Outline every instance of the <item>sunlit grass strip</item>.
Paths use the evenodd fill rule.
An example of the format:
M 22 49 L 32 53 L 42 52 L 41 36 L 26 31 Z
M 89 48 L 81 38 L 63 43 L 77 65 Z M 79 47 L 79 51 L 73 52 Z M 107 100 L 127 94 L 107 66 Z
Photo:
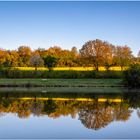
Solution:
M 96 70 L 92 67 L 56 67 L 52 69 L 55 71 L 67 71 L 71 70 L 76 71 L 89 71 Z M 35 68 L 33 67 L 15 67 L 15 69 L 22 70 L 26 70 L 24 71 L 29 70 L 35 70 Z M 121 71 L 121 67 L 117 66 L 113 66 L 115 67 L 110 67 L 109 70 L 116 71 Z M 43 71 L 44 70 L 48 70 L 48 68 L 43 67 L 39 67 L 36 69 Z M 99 71 L 106 71 L 106 68 L 104 67 L 99 67 Z M 128 68 L 126 67 L 124 67 L 124 70 Z
M 20 98 L 18 99 L 25 100 L 34 100 L 32 99 L 41 100 L 51 100 L 49 99 L 54 100 L 55 100 L 58 101 L 56 100 L 61 101 L 74 101 L 72 100 L 79 101 L 96 101 L 96 99 L 84 98 L 70 98 L 72 99 L 68 98 L 35 98 L 23 97 L 25 98 Z M 108 102 L 106 101 L 111 102 L 121 102 L 124 100 L 120 99 L 112 99 L 100 98 L 99 97 L 98 102 Z
M 108 99 L 104 98 L 100 98 L 99 97 L 98 102 L 108 102 L 106 101 L 111 102 L 122 102 L 122 99 Z

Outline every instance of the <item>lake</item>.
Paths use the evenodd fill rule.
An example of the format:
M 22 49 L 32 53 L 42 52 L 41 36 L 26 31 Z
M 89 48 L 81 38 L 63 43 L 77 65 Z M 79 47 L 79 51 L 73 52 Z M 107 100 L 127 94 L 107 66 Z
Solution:
M 71 88 L 73 89 L 67 88 L 36 88 L 32 89 L 28 88 L 1 88 L 0 91 L 0 138 L 18 138 L 22 139 L 29 138 L 47 138 L 45 139 L 58 138 L 60 139 L 65 138 L 69 139 L 73 138 L 77 139 L 100 138 L 108 139 L 109 138 L 113 139 L 136 138 L 140 138 L 140 132 L 139 134 L 140 126 L 140 91 L 132 91 L 120 88 L 118 89 L 113 88 L 109 89 L 105 88 Z

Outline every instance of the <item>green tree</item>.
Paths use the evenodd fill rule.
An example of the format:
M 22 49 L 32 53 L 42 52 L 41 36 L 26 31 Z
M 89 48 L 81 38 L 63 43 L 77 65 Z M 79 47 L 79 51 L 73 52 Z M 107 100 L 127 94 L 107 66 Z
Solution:
M 44 65 L 50 70 L 48 71 L 52 70 L 52 68 L 56 66 L 57 62 L 57 58 L 53 56 L 49 55 L 43 58 L 44 60 Z
M 50 115 L 50 114 L 55 112 L 57 108 L 57 105 L 54 100 L 48 99 L 50 100 L 45 101 L 44 104 L 44 110 L 43 111 L 49 115 Z
M 128 87 L 135 88 L 140 88 L 140 65 L 139 64 L 135 64 L 131 66 L 128 70 L 124 71 L 124 82 Z

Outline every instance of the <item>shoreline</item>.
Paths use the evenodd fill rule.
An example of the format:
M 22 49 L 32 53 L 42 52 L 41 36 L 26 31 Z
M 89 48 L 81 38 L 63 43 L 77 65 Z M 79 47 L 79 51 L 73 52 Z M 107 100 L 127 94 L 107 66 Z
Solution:
M 78 88 L 83 87 L 125 87 L 122 82 L 122 79 L 0 79 L 0 87 L 28 87 L 26 88 L 31 87 L 80 87 Z

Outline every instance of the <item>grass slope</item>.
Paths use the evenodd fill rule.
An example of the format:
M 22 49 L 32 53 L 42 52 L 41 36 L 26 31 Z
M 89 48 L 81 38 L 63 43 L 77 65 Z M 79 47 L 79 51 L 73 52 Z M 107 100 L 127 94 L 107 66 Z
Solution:
M 121 87 L 123 86 L 122 81 L 121 79 L 0 79 L 0 86 L 3 87 L 19 87 L 17 86 L 22 87 Z

